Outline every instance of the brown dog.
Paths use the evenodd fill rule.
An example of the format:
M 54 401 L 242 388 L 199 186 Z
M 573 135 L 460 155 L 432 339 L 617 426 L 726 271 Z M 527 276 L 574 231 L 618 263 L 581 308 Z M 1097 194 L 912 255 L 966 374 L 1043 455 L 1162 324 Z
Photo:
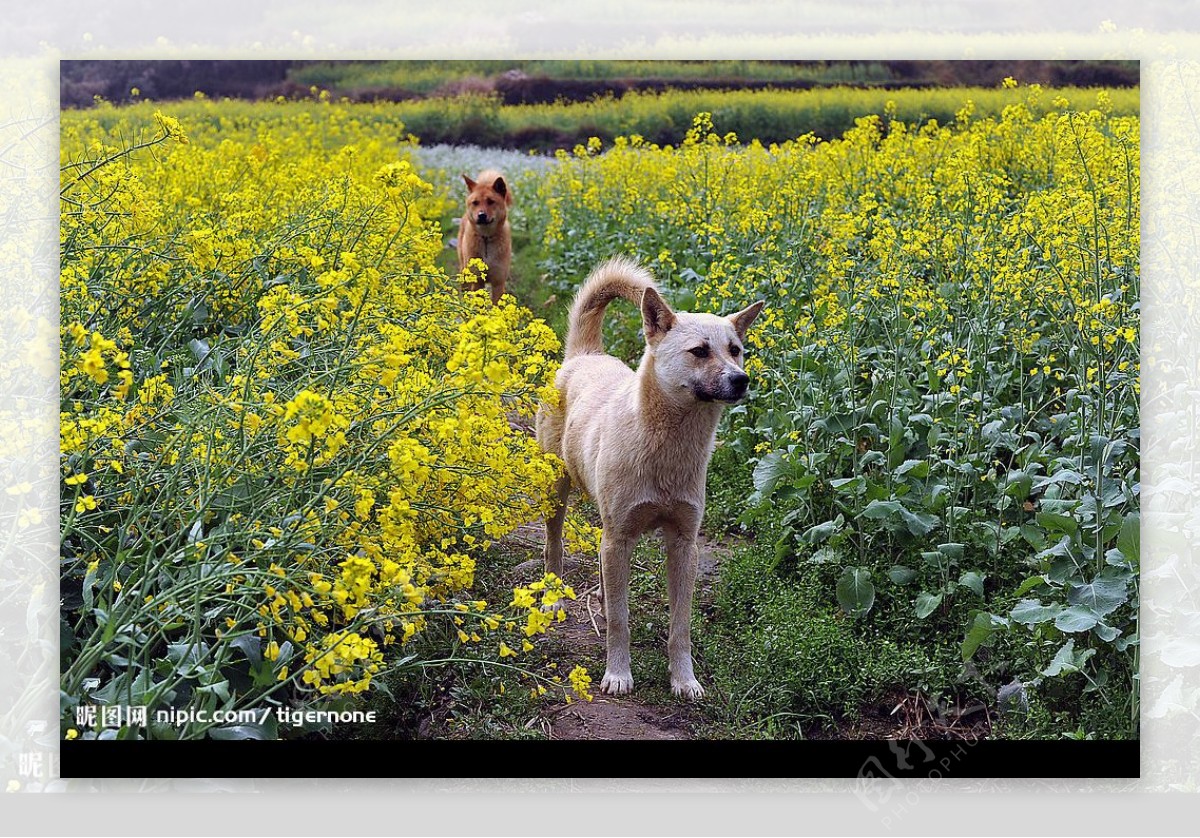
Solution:
M 668 653 L 670 684 L 675 694 L 697 699 L 705 692 L 694 675 L 690 632 L 691 612 L 697 567 L 697 536 L 705 505 L 705 478 L 722 409 L 747 395 L 749 378 L 743 370 L 745 334 L 764 306 L 762 300 L 728 317 L 673 311 L 659 294 L 651 274 L 630 259 L 614 258 L 596 268 L 576 295 L 569 314 L 564 361 L 555 381 L 561 398 L 557 408 L 543 405 L 537 416 L 537 438 L 542 448 L 565 461 L 567 474 L 556 483 L 557 510 L 547 521 L 545 571 L 563 574 L 563 525 L 568 495 L 574 483 L 595 500 L 602 521 L 601 588 L 607 626 L 607 664 L 600 691 L 617 696 L 632 690 L 628 598 L 631 554 L 642 533 L 660 528 L 666 544 L 669 611 Z M 607 304 L 619 296 L 640 306 L 647 347 L 636 373 L 615 357 L 604 354 L 601 325 Z
M 507 212 L 513 201 L 512 194 L 502 175 L 492 170 L 487 170 L 480 173 L 475 180 L 463 174 L 468 190 L 466 209 L 461 221 L 458 238 L 459 271 L 466 270 L 471 259 L 479 259 L 487 264 L 486 280 L 480 278 L 464 284 L 464 290 L 476 290 L 482 287 L 483 281 L 489 283 L 492 302 L 497 303 L 505 292 L 510 273 L 512 252 L 511 229 L 507 219 Z

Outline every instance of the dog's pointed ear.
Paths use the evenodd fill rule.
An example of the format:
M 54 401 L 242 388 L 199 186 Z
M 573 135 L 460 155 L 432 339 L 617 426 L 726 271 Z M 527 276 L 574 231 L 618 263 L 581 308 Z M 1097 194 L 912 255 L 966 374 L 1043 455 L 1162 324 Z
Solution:
M 729 316 L 729 319 L 734 327 L 740 339 L 744 341 L 749 328 L 765 306 L 765 301 L 761 300 L 754 303 L 745 309 Z
M 653 345 L 672 328 L 676 319 L 676 315 L 654 287 L 647 287 L 643 293 L 640 307 L 643 319 L 643 326 L 647 342 Z
M 513 202 L 512 194 L 506 182 L 502 176 L 498 176 L 495 180 L 492 187 L 497 193 L 503 197 L 507 206 L 511 206 Z
M 464 173 L 462 176 L 465 183 L 469 191 L 473 191 L 476 187 L 477 183 Z

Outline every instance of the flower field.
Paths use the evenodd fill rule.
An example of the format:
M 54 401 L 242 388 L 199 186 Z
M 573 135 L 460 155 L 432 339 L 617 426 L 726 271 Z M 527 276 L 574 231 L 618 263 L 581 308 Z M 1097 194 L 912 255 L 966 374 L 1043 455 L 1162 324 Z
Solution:
M 490 542 L 541 513 L 559 466 L 509 421 L 553 394 L 559 338 L 525 309 L 459 294 L 457 281 L 434 264 L 442 246 L 439 199 L 411 168 L 403 140 L 348 119 L 228 120 L 212 105 L 212 121 L 180 122 L 146 107 L 127 111 L 64 115 L 62 142 L 61 394 L 63 650 L 64 725 L 79 736 L 72 705 L 79 703 L 231 711 L 285 702 L 324 703 L 369 690 L 384 672 L 457 656 L 483 656 L 511 668 L 556 617 L 553 605 L 574 593 L 557 578 L 535 579 L 489 604 L 473 592 L 477 556 Z M 275 729 L 223 728 L 196 723 L 181 730 L 148 728 L 149 736 L 275 736 Z
M 238 710 L 268 705 L 340 707 L 439 667 L 477 667 L 501 695 L 589 695 L 585 669 L 557 676 L 533 652 L 575 592 L 552 575 L 507 587 L 483 583 L 490 546 L 545 513 L 559 465 L 521 427 L 553 392 L 561 308 L 597 261 L 620 252 L 646 261 L 677 308 L 728 313 L 762 297 L 768 304 L 748 340 L 752 398 L 727 413 L 710 473 L 709 535 L 739 535 L 696 643 L 700 678 L 714 681 L 707 717 L 727 735 L 795 735 L 768 720 L 853 720 L 861 703 L 896 690 L 984 700 L 993 710 L 1021 708 L 991 725 L 997 735 L 1137 736 L 1139 433 L 1139 120 L 1128 100 L 1115 110 L 1108 92 L 1008 87 L 984 114 L 965 100 L 951 122 L 907 121 L 892 103 L 831 142 L 809 135 L 769 146 L 731 133 L 713 113 L 699 113 L 673 146 L 629 135 L 511 171 L 525 269 L 503 306 L 461 292 L 442 250 L 460 201 L 453 162 L 427 166 L 397 112 L 385 104 L 194 102 L 64 112 L 62 121 L 61 332 L 63 735 L 99 736 L 78 723 L 77 704 Z M 199 724 L 106 730 L 105 736 L 276 738 L 275 726 Z M 635 316 L 610 316 L 608 346 L 632 361 L 641 351 Z M 577 551 L 595 550 L 595 529 L 573 520 Z

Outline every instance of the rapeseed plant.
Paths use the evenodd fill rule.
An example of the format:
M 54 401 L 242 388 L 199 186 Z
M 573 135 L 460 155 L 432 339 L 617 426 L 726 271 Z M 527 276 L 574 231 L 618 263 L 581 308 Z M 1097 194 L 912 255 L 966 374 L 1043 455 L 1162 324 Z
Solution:
M 548 607 L 575 594 L 553 577 L 533 582 L 539 601 L 489 604 L 473 596 L 477 556 L 495 540 L 549 509 L 549 489 L 562 466 L 508 420 L 554 398 L 557 336 L 524 308 L 458 292 L 459 280 L 437 268 L 442 201 L 411 167 L 405 142 L 332 106 L 322 120 L 292 113 L 245 119 L 205 100 L 206 119 L 187 123 L 144 106 L 64 114 L 62 139 L 61 430 L 64 622 L 63 691 L 71 702 L 228 709 L 325 700 L 366 692 L 390 669 L 408 667 L 418 678 L 422 660 L 520 658 L 557 617 Z M 203 736 L 213 725 L 194 722 L 182 731 L 142 730 L 143 735 Z M 520 666 L 535 680 L 544 677 L 531 662 Z

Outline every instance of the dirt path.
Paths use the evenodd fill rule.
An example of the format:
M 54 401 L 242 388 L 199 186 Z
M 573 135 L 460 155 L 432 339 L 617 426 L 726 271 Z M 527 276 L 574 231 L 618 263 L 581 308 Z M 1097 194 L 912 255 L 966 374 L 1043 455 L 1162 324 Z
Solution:
M 546 712 L 551 739 L 641 739 L 656 740 L 692 738 L 691 707 L 683 702 L 664 704 L 648 703 L 640 699 L 638 685 L 630 695 L 614 697 L 601 694 L 597 688 L 605 657 L 605 623 L 597 597 L 599 582 L 598 561 L 594 558 L 568 554 L 564 559 L 564 575 L 577 594 L 576 600 L 567 603 L 568 620 L 556 627 L 555 636 L 561 647 L 562 662 L 596 662 L 588 667 L 594 679 L 592 702 L 577 701 L 550 707 Z M 522 526 L 505 540 L 512 545 L 537 556 L 514 567 L 516 578 L 527 580 L 541 573 L 544 530 L 540 523 Z M 717 570 L 724 548 L 701 538 L 697 601 L 704 597 Z

